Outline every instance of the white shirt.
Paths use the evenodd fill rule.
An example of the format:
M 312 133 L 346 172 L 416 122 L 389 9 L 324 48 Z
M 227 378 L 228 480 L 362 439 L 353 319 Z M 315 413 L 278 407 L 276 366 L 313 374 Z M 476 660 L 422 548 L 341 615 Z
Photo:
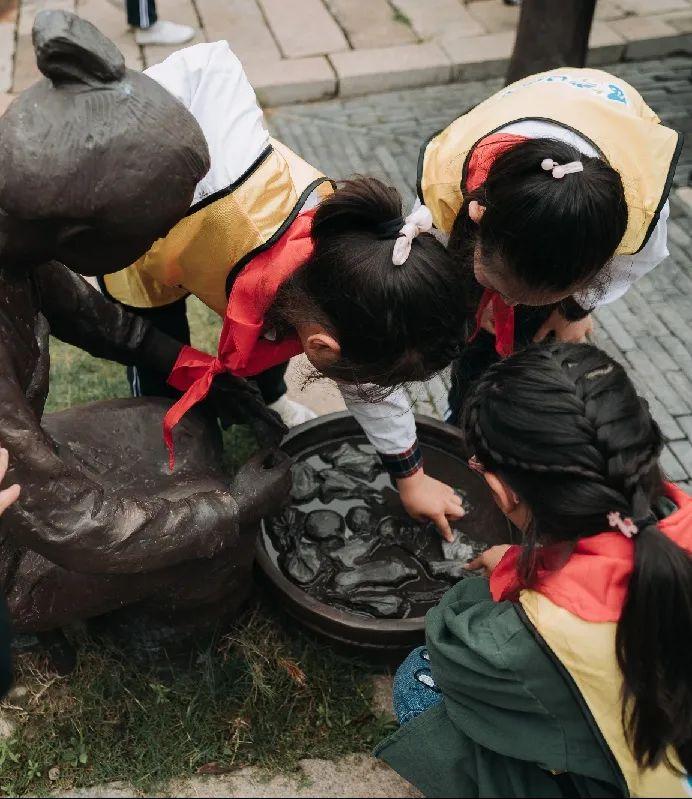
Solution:
M 269 144 L 269 134 L 265 126 L 263 113 L 241 64 L 225 41 L 213 43 L 202 43 L 175 52 L 161 63 L 144 71 L 181 101 L 197 120 L 206 138 L 210 154 L 211 166 L 209 171 L 196 187 L 193 204 L 233 183 L 251 166 Z M 398 454 L 407 451 L 416 442 L 416 427 L 411 404 L 403 388 L 396 389 L 382 401 L 364 402 L 355 389 L 341 385 L 341 392 L 347 407 L 359 423 L 375 449 L 384 454 Z M 308 199 L 306 210 L 312 206 L 314 200 Z
M 585 290 L 575 293 L 574 298 L 585 310 L 613 302 L 623 296 L 631 285 L 652 270 L 669 255 L 667 244 L 667 221 L 671 210 L 667 200 L 662 209 L 657 223 L 645 246 L 637 253 L 630 255 L 615 255 L 595 278 L 592 285 Z M 598 158 L 599 154 L 590 143 L 573 131 L 558 124 L 537 120 L 526 120 L 503 127 L 500 132 L 524 136 L 530 138 L 551 138 L 568 143 L 585 155 Z

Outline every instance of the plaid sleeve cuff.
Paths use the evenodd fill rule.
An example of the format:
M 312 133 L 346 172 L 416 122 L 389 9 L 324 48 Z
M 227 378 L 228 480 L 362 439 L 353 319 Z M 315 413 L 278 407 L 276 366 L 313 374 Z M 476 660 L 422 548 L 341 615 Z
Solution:
M 423 456 L 417 441 L 415 441 L 413 445 L 404 452 L 395 454 L 387 454 L 379 453 L 382 463 L 393 479 L 400 479 L 410 477 L 423 467 Z

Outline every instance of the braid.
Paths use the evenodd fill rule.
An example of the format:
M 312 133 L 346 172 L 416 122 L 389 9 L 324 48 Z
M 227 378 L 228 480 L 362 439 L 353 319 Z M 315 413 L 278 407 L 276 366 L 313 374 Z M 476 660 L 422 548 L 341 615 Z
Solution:
M 558 345 L 552 348 L 552 355 L 565 373 L 573 382 L 576 392 L 583 401 L 585 417 L 593 427 L 594 434 L 593 442 L 601 451 L 606 467 L 602 479 L 613 488 L 620 491 L 626 504 L 631 507 L 633 499 L 642 479 L 648 476 L 657 463 L 663 444 L 660 428 L 650 416 L 646 405 L 640 401 L 638 409 L 642 424 L 636 426 L 636 433 L 645 440 L 638 442 L 641 449 L 624 457 L 621 442 L 611 440 L 612 425 L 624 422 L 631 428 L 632 422 L 631 414 L 615 417 L 602 398 L 609 392 L 623 392 L 623 380 L 628 383 L 625 373 L 620 365 L 612 361 L 605 365 L 602 353 L 594 348 L 579 362 L 573 361 L 574 353 Z M 636 396 L 631 384 L 627 387 L 631 396 Z
M 489 456 L 489 460 L 495 464 L 513 467 L 525 471 L 547 474 L 577 475 L 584 478 L 597 480 L 601 478 L 600 473 L 581 466 L 577 464 L 549 464 L 532 461 L 520 460 L 507 453 L 504 454 L 493 448 L 484 435 L 479 416 L 479 406 L 475 404 L 470 407 L 469 418 L 469 423 L 473 428 L 475 441 L 477 442 L 477 449 Z
M 635 495 L 650 494 L 651 474 L 655 472 L 663 441 L 658 427 L 650 417 L 646 404 L 639 398 L 621 366 L 595 347 L 586 345 L 554 344 L 530 349 L 490 367 L 469 395 L 462 421 L 469 449 L 490 469 L 504 475 L 516 492 L 530 504 L 539 533 L 553 539 L 572 539 L 602 531 L 611 510 L 634 517 Z
M 616 627 L 615 650 L 622 677 L 621 724 L 637 764 L 644 769 L 669 759 L 692 773 L 692 722 L 690 714 L 675 710 L 692 706 L 692 652 L 684 637 L 692 627 L 692 556 L 662 530 L 652 509 L 652 500 L 664 491 L 658 461 L 662 445 L 661 433 L 621 366 L 593 346 L 556 344 L 530 348 L 489 368 L 470 395 L 462 418 L 468 449 L 491 471 L 499 475 L 530 508 L 530 521 L 525 525 L 517 573 L 521 586 L 534 586 L 537 567 L 556 568 L 542 556 L 562 549 L 546 549 L 544 545 L 569 544 L 604 531 L 610 523 L 632 538 L 634 559 L 625 601 Z

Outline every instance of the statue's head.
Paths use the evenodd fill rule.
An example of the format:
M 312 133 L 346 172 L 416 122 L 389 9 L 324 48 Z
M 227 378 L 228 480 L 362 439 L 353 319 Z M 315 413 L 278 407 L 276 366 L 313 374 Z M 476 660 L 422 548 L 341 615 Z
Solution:
M 195 186 L 209 169 L 209 156 L 205 138 L 195 119 L 178 100 L 148 76 L 126 68 L 121 52 L 90 23 L 72 14 L 59 11 L 44 11 L 36 17 L 32 33 L 38 66 L 45 78 L 22 93 L 0 119 L 0 262 L 33 265 L 39 259 L 54 258 L 82 274 L 97 275 L 115 271 L 133 262 L 183 217 L 191 203 Z

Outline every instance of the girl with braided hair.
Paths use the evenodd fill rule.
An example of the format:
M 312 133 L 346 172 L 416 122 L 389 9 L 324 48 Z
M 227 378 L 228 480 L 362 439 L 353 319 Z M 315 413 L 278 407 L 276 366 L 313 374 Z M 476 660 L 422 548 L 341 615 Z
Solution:
M 661 432 L 621 366 L 591 345 L 556 344 L 528 349 L 490 367 L 468 397 L 462 423 L 472 466 L 490 488 L 498 505 L 523 536 L 523 545 L 493 547 L 467 566 L 486 573 L 461 580 L 426 617 L 427 648 L 414 651 L 397 672 L 393 699 L 402 727 L 379 747 L 378 754 L 428 796 L 691 796 L 692 787 L 692 497 L 663 478 L 658 459 L 662 444 Z

